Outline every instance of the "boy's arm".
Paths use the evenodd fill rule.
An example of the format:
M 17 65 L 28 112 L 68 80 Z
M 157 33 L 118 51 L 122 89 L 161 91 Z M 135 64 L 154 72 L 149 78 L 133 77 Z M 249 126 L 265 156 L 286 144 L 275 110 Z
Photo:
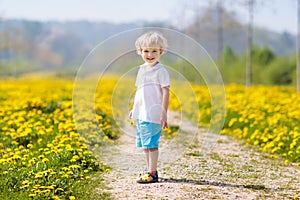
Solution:
M 162 128 L 168 128 L 167 118 L 167 114 L 169 102 L 169 87 L 163 87 L 162 90 L 162 107 L 161 120 L 160 118 Z

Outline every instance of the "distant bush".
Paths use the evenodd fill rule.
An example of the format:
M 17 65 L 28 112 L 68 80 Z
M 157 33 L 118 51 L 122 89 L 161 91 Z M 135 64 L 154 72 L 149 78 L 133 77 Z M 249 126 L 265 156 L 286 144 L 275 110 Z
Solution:
M 291 85 L 295 83 L 296 78 L 295 80 L 296 61 L 295 57 L 291 57 L 285 56 L 278 57 L 270 48 L 266 47 L 261 48 L 255 45 L 252 50 L 252 84 L 278 85 Z M 231 83 L 245 84 L 246 66 L 246 54 L 238 56 L 234 53 L 230 47 L 226 47 L 222 55 L 221 60 L 217 61 L 218 65 L 224 81 L 226 84 Z
M 283 57 L 278 59 L 270 65 L 268 67 L 264 74 L 265 74 L 266 78 L 267 84 L 276 85 L 290 85 L 294 82 L 294 78 L 293 76 L 294 72 L 296 69 L 296 64 L 295 60 L 285 57 Z
M 5 61 L 1 61 L 0 64 L 0 76 L 13 76 L 17 77 L 25 73 L 31 72 L 37 70 L 37 66 L 30 62 L 26 60 L 16 59 L 18 60 Z

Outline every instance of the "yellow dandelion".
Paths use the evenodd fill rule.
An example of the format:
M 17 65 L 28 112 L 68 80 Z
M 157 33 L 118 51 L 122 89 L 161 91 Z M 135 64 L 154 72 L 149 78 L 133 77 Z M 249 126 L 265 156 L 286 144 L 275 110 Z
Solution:
M 56 195 L 51 197 L 53 198 L 51 199 L 56 200 L 60 200 L 59 196 Z
M 42 172 L 38 172 L 35 176 L 35 178 L 42 178 L 44 175 L 44 173 Z
M 60 191 L 64 191 L 64 189 L 62 188 L 58 188 L 55 190 Z
M 42 158 L 42 162 L 46 163 L 50 161 L 49 160 L 48 158 L 44 158 L 43 160 Z

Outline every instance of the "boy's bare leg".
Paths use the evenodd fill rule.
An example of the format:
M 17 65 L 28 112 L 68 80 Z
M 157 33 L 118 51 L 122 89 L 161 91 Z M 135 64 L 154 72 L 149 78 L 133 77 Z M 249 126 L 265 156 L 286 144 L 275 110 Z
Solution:
M 154 175 L 156 173 L 157 169 L 158 156 L 159 154 L 158 148 L 150 148 L 149 151 L 149 171 L 151 175 Z
M 149 153 L 149 149 L 145 149 L 142 151 L 144 151 L 147 164 L 147 170 L 149 170 L 149 163 L 150 165 L 149 158 L 150 160 L 149 156 L 150 158 Z

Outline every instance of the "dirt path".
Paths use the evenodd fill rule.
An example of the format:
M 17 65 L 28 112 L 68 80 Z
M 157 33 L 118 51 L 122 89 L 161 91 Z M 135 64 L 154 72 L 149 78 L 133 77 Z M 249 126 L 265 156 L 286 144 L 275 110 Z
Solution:
M 138 173 L 144 170 L 145 162 L 142 152 L 135 147 L 134 140 L 135 129 L 127 125 L 122 132 L 124 132 L 117 146 L 112 146 L 103 150 L 104 162 L 112 167 L 111 173 L 105 174 L 104 178 L 109 188 L 104 191 L 109 192 L 116 199 L 243 199 L 294 199 L 296 195 L 300 196 L 300 167 L 295 164 L 284 164 L 282 160 L 276 159 L 270 159 L 268 155 L 260 153 L 251 149 L 240 142 L 236 142 L 234 138 L 227 136 L 207 133 L 188 122 L 180 120 L 172 115 L 172 122 L 181 125 L 181 132 L 172 140 L 162 140 L 161 145 L 159 163 L 158 167 L 160 179 L 159 183 L 149 184 L 137 184 L 135 180 L 138 176 Z M 212 143 L 216 142 L 212 150 L 210 147 L 205 149 L 201 143 L 201 139 L 207 134 L 211 141 L 205 143 Z

